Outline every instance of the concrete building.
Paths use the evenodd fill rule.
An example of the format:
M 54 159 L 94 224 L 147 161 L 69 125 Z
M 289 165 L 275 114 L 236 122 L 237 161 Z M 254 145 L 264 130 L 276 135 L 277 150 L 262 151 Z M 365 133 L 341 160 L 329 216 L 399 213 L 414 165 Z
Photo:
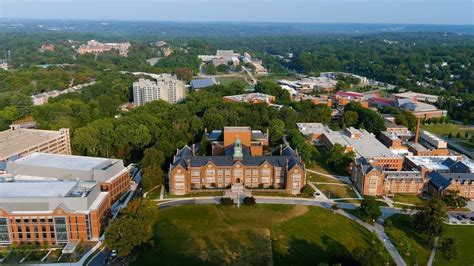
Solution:
M 67 180 L 29 176 L 5 174 L 0 176 L 0 245 L 22 244 L 20 243 L 58 245 L 80 240 L 87 241 L 93 240 L 97 241 L 103 230 L 110 213 L 109 192 L 101 192 L 99 183 L 94 180 L 87 181 Z
M 436 106 L 429 104 L 421 102 L 414 101 L 413 99 L 409 98 L 399 98 L 401 99 L 397 99 L 397 106 L 401 108 L 403 110 L 410 112 L 417 117 L 424 119 L 427 119 L 443 117 L 447 115 L 447 111 L 438 109 Z
M 69 129 L 60 129 L 59 131 L 55 131 L 31 129 L 22 128 L 18 125 L 13 125 L 10 129 L 0 132 L 0 161 L 6 161 L 12 158 L 17 157 L 26 156 L 36 152 L 70 155 L 71 153 L 71 146 L 69 133 Z
M 420 130 L 420 143 L 431 148 L 438 149 L 447 149 L 447 142 L 443 140 L 437 136 L 427 131 Z
M 140 106 L 152 101 L 161 100 L 167 101 L 169 103 L 176 103 L 184 99 L 185 95 L 185 85 L 183 81 L 178 80 L 176 76 L 169 74 L 161 74 L 156 77 L 156 81 L 145 79 L 139 79 L 139 81 L 133 83 L 133 88 L 134 106 Z
M 102 53 L 108 51 L 114 50 L 118 51 L 119 55 L 124 56 L 124 57 L 128 56 L 128 52 L 129 48 L 132 45 L 128 42 L 116 43 L 102 43 L 95 40 L 91 40 L 87 42 L 88 43 L 80 46 L 77 51 L 80 54 L 92 53 L 97 54 Z
M 329 150 L 337 143 L 345 147 L 347 151 L 354 151 L 357 159 L 362 157 L 375 162 L 377 165 L 381 166 L 383 170 L 390 170 L 401 171 L 403 164 L 403 157 L 394 153 L 384 145 L 380 141 L 376 139 L 374 135 L 364 130 L 359 130 L 351 127 L 340 131 L 334 131 L 326 127 L 319 138 L 321 143 Z
M 414 92 L 408 91 L 410 92 L 405 92 L 392 95 L 396 98 L 394 99 L 411 99 L 415 101 L 419 101 L 429 103 L 435 103 L 437 102 L 439 97 L 435 95 L 432 95 Z
M 169 179 L 170 195 L 182 195 L 203 189 L 222 189 L 237 183 L 249 188 L 256 188 L 260 187 L 278 189 L 293 194 L 299 194 L 301 189 L 306 183 L 306 169 L 297 152 L 288 146 L 281 149 L 280 154 L 275 156 L 255 155 L 253 141 L 253 132 L 247 127 L 240 128 L 224 128 L 223 150 L 215 150 L 220 155 L 204 156 L 197 156 L 192 148 L 186 147 L 177 151 L 169 172 Z
M 34 153 L 6 163 L 6 168 L 7 173 L 15 175 L 28 176 L 33 176 L 45 178 L 52 178 L 64 180 L 71 180 L 94 181 L 99 182 L 100 188 L 103 191 L 109 192 L 110 199 L 112 202 L 119 198 L 122 194 L 130 189 L 130 178 L 128 170 L 125 168 L 122 160 L 92 157 L 41 153 Z
M 261 103 L 265 103 L 270 104 L 274 102 L 275 102 L 275 96 L 259 93 L 250 93 L 248 94 L 235 95 L 229 96 L 225 96 L 223 97 L 225 102 L 242 102 L 254 104 Z

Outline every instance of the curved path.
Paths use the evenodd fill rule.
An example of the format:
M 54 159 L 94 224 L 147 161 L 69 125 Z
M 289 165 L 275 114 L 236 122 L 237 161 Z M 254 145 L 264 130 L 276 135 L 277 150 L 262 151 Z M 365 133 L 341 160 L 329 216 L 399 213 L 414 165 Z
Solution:
M 400 213 L 402 212 L 398 209 L 387 207 L 380 207 L 383 214 L 381 221 L 373 225 L 368 224 L 356 217 L 341 210 L 336 211 L 340 214 L 355 221 L 376 234 L 397 265 L 405 266 L 406 264 L 391 241 L 387 236 L 382 225 L 384 219 L 394 214 Z M 260 204 L 285 204 L 294 205 L 317 206 L 329 209 L 334 202 L 329 200 L 329 201 L 300 198 L 280 197 L 255 196 L 256 202 Z M 220 196 L 209 197 L 183 198 L 178 198 L 157 203 L 160 209 L 164 209 L 173 206 L 211 204 L 220 204 Z M 340 208 L 353 209 L 357 207 L 358 205 L 350 203 L 337 203 Z

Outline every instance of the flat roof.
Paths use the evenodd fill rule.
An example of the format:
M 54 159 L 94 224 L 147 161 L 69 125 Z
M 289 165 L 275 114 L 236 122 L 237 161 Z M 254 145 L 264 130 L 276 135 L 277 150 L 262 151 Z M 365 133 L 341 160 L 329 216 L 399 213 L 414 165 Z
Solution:
M 320 123 L 297 123 L 298 128 L 301 134 L 302 133 L 303 135 L 318 134 L 322 134 L 324 131 L 326 127 L 324 124 Z
M 6 181 L 0 182 L 0 198 L 22 198 L 26 197 L 31 198 L 42 197 L 46 198 L 59 197 L 66 197 L 70 191 L 76 187 L 77 181 L 57 181 L 59 180 L 50 181 L 42 180 L 38 181 L 28 180 L 21 181 L 7 182 Z
M 430 170 L 441 170 L 448 171 L 449 167 L 443 164 L 444 161 L 449 158 L 455 161 L 457 161 L 458 157 L 456 156 L 406 156 L 405 158 L 410 161 L 417 166 L 423 166 L 429 169 Z
M 28 129 L 21 128 L 13 130 L 10 129 L 0 132 L 0 161 L 5 160 L 26 150 L 30 148 L 38 145 L 45 142 L 52 140 L 61 136 L 61 132 L 59 131 L 38 130 L 34 129 Z
M 355 153 L 357 157 L 363 157 L 367 158 L 382 157 L 394 158 L 401 157 L 394 153 L 378 140 L 376 139 L 374 135 L 370 133 L 365 130 L 355 130 L 360 133 L 360 137 L 356 137 L 352 138 L 350 136 L 346 135 L 344 131 L 334 131 L 325 127 L 324 134 L 329 141 L 333 144 L 338 143 L 344 146 L 349 146 L 353 148 Z M 355 129 L 351 131 L 354 132 Z
M 69 155 L 52 154 L 44 153 L 33 153 L 33 154 L 26 156 L 14 161 L 15 164 L 20 165 L 37 166 L 55 168 L 76 170 L 80 170 L 82 171 L 94 169 L 100 166 L 105 165 L 104 163 L 112 161 L 110 160 L 112 159 L 94 157 L 90 157 Z

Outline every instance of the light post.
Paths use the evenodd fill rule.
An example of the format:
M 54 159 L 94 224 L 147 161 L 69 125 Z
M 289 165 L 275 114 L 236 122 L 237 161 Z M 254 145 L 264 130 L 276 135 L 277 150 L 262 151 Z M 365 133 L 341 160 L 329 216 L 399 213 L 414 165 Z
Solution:
M 237 203 L 239 209 L 240 207 L 240 191 L 237 191 L 238 196 L 237 199 Z

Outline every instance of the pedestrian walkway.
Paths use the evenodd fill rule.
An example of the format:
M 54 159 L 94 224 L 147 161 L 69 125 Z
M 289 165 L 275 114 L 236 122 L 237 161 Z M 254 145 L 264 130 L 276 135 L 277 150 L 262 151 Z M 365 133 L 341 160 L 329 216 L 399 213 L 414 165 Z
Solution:
M 439 239 L 439 237 L 436 237 L 434 240 L 434 241 L 430 257 L 427 265 L 430 266 L 432 266 L 434 261 L 435 256 L 438 243 Z

